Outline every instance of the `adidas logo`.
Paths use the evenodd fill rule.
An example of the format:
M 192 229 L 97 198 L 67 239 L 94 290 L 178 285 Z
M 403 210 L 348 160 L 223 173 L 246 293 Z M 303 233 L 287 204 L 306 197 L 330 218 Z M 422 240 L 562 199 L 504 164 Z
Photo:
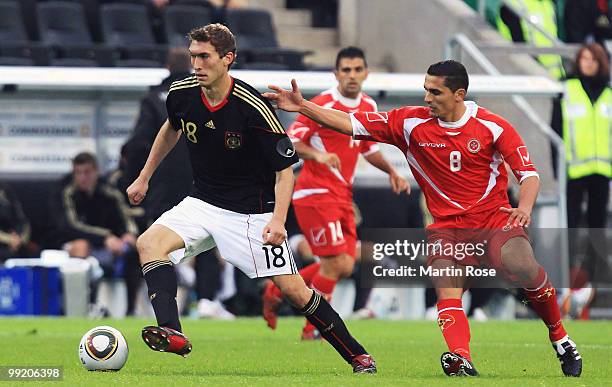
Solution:
M 323 329 L 324 332 L 328 332 L 332 330 L 334 328 L 334 324 L 333 323 L 331 324 L 327 327 Z
M 212 129 L 216 129 L 216 128 L 212 120 L 209 120 L 205 125 L 205 127 Z

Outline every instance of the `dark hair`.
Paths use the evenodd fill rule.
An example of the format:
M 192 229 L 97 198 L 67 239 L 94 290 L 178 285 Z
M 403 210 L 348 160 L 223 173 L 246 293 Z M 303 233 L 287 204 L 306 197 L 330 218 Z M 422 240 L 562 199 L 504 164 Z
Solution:
M 597 78 L 608 79 L 610 75 L 610 65 L 609 60 L 607 54 L 605 50 L 600 44 L 596 43 L 591 43 L 582 46 L 578 51 L 575 58 L 575 71 L 577 75 L 581 75 L 580 70 L 579 61 L 584 51 L 589 50 L 594 58 L 599 64 Z
M 338 69 L 341 59 L 346 58 L 359 58 L 363 59 L 366 68 L 368 67 L 367 62 L 363 50 L 357 47 L 353 46 L 349 46 L 340 50 L 337 55 L 335 64 L 335 68 Z
M 189 53 L 187 49 L 183 47 L 174 47 L 169 50 L 166 61 L 166 65 L 170 73 L 187 73 L 191 72 L 191 65 Z
M 82 152 L 78 154 L 73 158 L 72 163 L 73 167 L 79 165 L 91 164 L 92 165 L 96 168 L 98 168 L 98 163 L 96 158 L 92 153 L 86 152 Z
M 214 23 L 192 29 L 187 35 L 190 41 L 210 42 L 220 56 L 220 57 L 224 57 L 227 53 L 231 52 L 235 54 L 237 50 L 235 37 L 228 27 L 218 23 Z
M 467 91 L 469 84 L 469 79 L 467 71 L 462 63 L 452 60 L 447 60 L 435 63 L 430 66 L 427 71 L 427 75 L 438 76 L 444 76 L 444 85 L 454 92 L 461 88 Z

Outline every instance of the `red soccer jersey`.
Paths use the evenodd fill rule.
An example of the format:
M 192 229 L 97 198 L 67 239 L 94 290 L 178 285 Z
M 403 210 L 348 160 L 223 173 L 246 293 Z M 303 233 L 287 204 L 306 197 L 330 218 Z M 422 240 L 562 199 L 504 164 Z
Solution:
M 387 112 L 351 114 L 354 137 L 388 143 L 395 145 L 405 154 L 413 174 L 425 196 L 429 210 L 435 218 L 481 212 L 508 205 L 507 188 L 507 173 L 502 162 L 507 161 L 519 182 L 530 176 L 538 176 L 527 149 L 518 133 L 507 121 L 470 101 L 465 101 L 466 112 L 458 122 L 445 122 L 430 116 L 428 107 L 404 107 Z
M 379 150 L 378 144 L 370 141 L 360 141 L 322 126 L 300 114 L 287 132 L 292 141 L 300 141 L 320 151 L 337 154 L 340 160 L 341 166 L 340 170 L 319 163 L 312 159 L 304 160 L 304 166 L 297 180 L 293 196 L 293 200 L 303 205 L 314 205 L 324 203 L 339 203 L 350 204 L 352 200 L 352 187 L 359 154 L 367 155 Z M 348 113 L 362 111 L 377 112 L 377 106 L 374 100 L 363 93 L 356 99 L 350 99 L 342 96 L 337 89 L 333 88 L 324 92 L 313 98 L 312 102 L 324 107 L 340 110 Z

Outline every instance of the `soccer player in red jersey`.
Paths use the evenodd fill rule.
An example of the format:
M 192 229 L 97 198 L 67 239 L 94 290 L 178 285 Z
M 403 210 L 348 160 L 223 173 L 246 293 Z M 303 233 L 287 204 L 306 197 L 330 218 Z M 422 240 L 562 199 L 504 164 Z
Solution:
M 320 257 L 322 261 L 304 267 L 300 272 L 306 283 L 330 300 L 337 281 L 353 273 L 357 238 L 352 203 L 352 187 L 358 158 L 360 154 L 371 164 L 388 174 L 393 191 L 398 194 L 403 191 L 409 192 L 409 185 L 384 158 L 375 142 L 354 139 L 327 128 L 303 115 L 299 115 L 287 132 L 304 164 L 295 186 L 292 201 L 299 225 L 314 254 Z M 349 113 L 378 111 L 376 102 L 362 91 L 362 85 L 368 75 L 367 62 L 363 51 L 356 47 L 346 47 L 338 52 L 334 73 L 338 82 L 337 86 L 323 92 L 311 100 L 317 105 Z M 276 311 L 281 301 L 280 289 L 270 280 L 263 295 L 264 316 L 270 328 L 275 329 L 277 320 Z M 302 333 L 302 340 L 321 338 L 314 326 L 307 321 Z
M 358 139 L 364 139 L 393 144 L 404 152 L 414 175 L 424 194 L 434 222 L 428 229 L 429 241 L 457 243 L 468 240 L 487 238 L 487 255 L 482 262 L 472 257 L 460 260 L 453 256 L 432 253 L 428 258 L 428 264 L 435 269 L 447 269 L 459 265 L 483 265 L 497 269 L 516 285 L 524 288 L 529 303 L 548 328 L 550 340 L 566 376 L 581 376 L 582 361 L 575 344 L 568 336 L 562 324 L 553 286 L 548 279 L 546 272 L 534 259 L 533 251 L 523 227 L 529 226 L 533 207 L 539 190 L 539 178 L 528 151 L 517 131 L 503 118 L 465 99 L 469 82 L 467 72 L 460 62 L 449 60 L 430 65 L 425 78 L 425 107 L 404 107 L 386 112 L 367 112 L 347 113 L 324 108 L 303 99 L 293 79 L 291 92 L 275 86 L 269 87 L 276 92 L 263 95 L 275 102 L 280 109 L 299 112 L 326 126 Z M 470 335 L 468 322 L 462 307 L 461 297 L 466 285 L 466 278 L 461 275 L 432 278 L 438 297 L 438 322 L 449 350 L 440 357 L 443 369 L 447 375 L 478 376 L 472 363 L 469 345 Z M 507 174 L 502 162 L 507 162 L 520 184 L 519 202 L 517 208 L 512 208 L 507 197 Z M 470 234 L 466 229 L 478 229 Z

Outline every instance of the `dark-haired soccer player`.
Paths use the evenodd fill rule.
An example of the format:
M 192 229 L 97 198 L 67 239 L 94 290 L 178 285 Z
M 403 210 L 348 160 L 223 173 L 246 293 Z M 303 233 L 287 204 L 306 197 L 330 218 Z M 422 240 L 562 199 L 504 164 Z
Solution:
M 443 61 L 430 66 L 424 81 L 426 107 L 404 107 L 386 112 L 347 113 L 324 108 L 303 99 L 293 79 L 291 92 L 275 86 L 269 87 L 276 92 L 263 94 L 284 110 L 298 112 L 326 126 L 358 139 L 365 139 L 393 144 L 400 148 L 406 156 L 412 171 L 424 194 L 434 222 L 428 229 L 428 241 L 452 244 L 487 240 L 487 256 L 480 259 L 473 257 L 460 260 L 434 249 L 427 263 L 434 268 L 442 270 L 460 265 L 485 265 L 496 269 L 514 283 L 524 288 L 530 305 L 548 327 L 550 339 L 560 361 L 563 373 L 568 376 L 581 376 L 582 361 L 574 343 L 568 336 L 562 324 L 555 292 L 543 268 L 536 261 L 524 228 L 530 224 L 532 211 L 539 189 L 539 178 L 528 151 L 518 133 L 507 121 L 470 101 L 464 101 L 469 82 L 465 67 L 457 61 Z M 472 364 L 469 346 L 470 335 L 468 321 L 462 308 L 461 296 L 466 285 L 465 276 L 432 277 L 438 297 L 438 321 L 449 350 L 440 357 L 445 374 L 474 376 L 478 374 Z M 520 183 L 519 205 L 512 209 L 507 196 L 507 174 L 503 164 L 505 160 Z
M 145 343 L 154 350 L 171 352 L 186 356 L 191 350 L 191 344 L 181 331 L 176 301 L 177 283 L 172 264 L 217 246 L 223 257 L 251 278 L 270 277 L 292 304 L 302 312 L 353 368 L 355 373 L 373 373 L 377 371 L 374 360 L 350 334 L 341 318 L 320 294 L 309 289 L 298 274 L 286 238 L 285 222 L 293 185 L 293 173 L 291 167 L 297 160 L 293 146 L 270 105 L 255 89 L 241 80 L 232 78 L 228 72 L 236 56 L 236 43 L 231 31 L 219 23 L 191 30 L 189 51 L 195 74 L 172 84 L 167 99 L 168 119 L 160 129 L 143 170 L 127 191 L 131 202 L 138 203 L 146 196 L 149 180 L 162 159 L 175 145 L 183 132 L 188 145 L 194 178 L 194 186 L 191 194 L 176 206 L 163 214 L 138 240 L 137 245 L 144 275 L 158 325 L 144 328 L 142 334 Z
M 305 160 L 294 190 L 292 203 L 300 227 L 308 242 L 313 253 L 321 258 L 320 262 L 316 262 L 301 269 L 299 273 L 307 284 L 330 300 L 337 281 L 352 274 L 356 253 L 357 236 L 352 201 L 352 187 L 358 159 L 360 154 L 371 164 L 388 174 L 393 191 L 398 194 L 403 191 L 409 191 L 409 185 L 385 159 L 376 142 L 356 140 L 320 125 L 300 114 L 287 132 L 293 142 L 299 156 Z M 368 75 L 368 68 L 364 52 L 356 47 L 347 47 L 340 50 L 337 55 L 334 74 L 338 82 L 337 86 L 325 91 L 313 98 L 312 102 L 318 105 L 347 112 L 377 111 L 376 102 L 362 91 L 362 86 Z M 269 281 L 263 296 L 263 316 L 271 329 L 275 329 L 277 320 L 276 311 L 281 302 L 280 289 Z M 319 339 L 320 335 L 312 324 L 307 321 L 302 331 L 302 340 Z

